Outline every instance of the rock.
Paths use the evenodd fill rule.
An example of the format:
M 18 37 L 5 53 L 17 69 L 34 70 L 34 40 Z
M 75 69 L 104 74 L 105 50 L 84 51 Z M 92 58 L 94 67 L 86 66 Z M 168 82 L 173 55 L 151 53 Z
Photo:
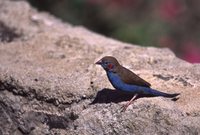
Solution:
M 83 134 L 87 135 L 94 134 L 194 134 L 200 134 L 200 86 L 199 82 L 200 78 L 200 64 L 191 64 L 177 58 L 169 49 L 148 47 L 141 47 L 120 42 L 94 33 L 80 26 L 73 26 L 63 22 L 46 13 L 41 13 L 37 11 L 24 1 L 18 1 L 0 0 L 0 90 L 0 134 Z M 162 97 L 148 98 L 141 98 L 135 101 L 125 112 L 120 112 L 121 108 L 125 102 L 131 98 L 131 95 L 124 95 L 113 90 L 106 77 L 106 75 L 102 68 L 93 64 L 104 55 L 110 55 L 114 56 L 125 66 L 152 84 L 152 87 L 165 92 L 174 93 L 182 93 L 176 102 Z

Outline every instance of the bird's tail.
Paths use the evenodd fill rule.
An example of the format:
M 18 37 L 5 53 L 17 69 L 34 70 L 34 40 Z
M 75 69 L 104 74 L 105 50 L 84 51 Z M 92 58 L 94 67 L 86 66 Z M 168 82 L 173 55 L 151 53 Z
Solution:
M 151 87 L 149 92 L 154 96 L 161 96 L 169 98 L 174 98 L 178 96 L 179 94 L 180 96 L 180 93 L 168 94 L 170 93 L 161 92 L 157 90 L 153 89 L 152 90 Z

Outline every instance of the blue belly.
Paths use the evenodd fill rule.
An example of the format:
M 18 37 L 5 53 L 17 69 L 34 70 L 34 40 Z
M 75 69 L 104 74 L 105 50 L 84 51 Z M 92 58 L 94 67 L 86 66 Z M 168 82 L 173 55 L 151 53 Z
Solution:
M 116 88 L 118 90 L 119 90 L 135 93 L 142 93 L 140 92 L 144 91 L 145 87 L 141 87 L 136 85 L 132 85 L 124 83 L 117 74 L 112 72 L 108 72 L 107 75 L 109 80 L 115 89 Z

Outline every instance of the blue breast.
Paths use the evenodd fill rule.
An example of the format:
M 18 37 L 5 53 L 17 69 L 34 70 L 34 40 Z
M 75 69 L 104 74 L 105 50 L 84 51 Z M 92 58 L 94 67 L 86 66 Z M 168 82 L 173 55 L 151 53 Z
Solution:
M 138 93 L 139 91 L 139 93 L 144 90 L 144 88 L 136 85 L 132 85 L 124 83 L 119 76 L 115 73 L 111 72 L 107 72 L 107 75 L 109 80 L 115 89 L 116 88 L 118 90 L 126 91 L 134 93 Z

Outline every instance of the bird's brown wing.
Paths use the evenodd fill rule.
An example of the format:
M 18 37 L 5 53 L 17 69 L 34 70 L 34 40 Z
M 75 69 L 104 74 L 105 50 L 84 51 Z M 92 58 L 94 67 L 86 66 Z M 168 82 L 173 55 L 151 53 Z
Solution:
M 118 71 L 120 78 L 121 76 L 122 81 L 123 81 L 128 84 L 139 85 L 139 86 L 150 87 L 151 85 L 151 84 L 144 80 L 134 73 L 128 69 L 122 66 L 119 67 L 117 73 Z

